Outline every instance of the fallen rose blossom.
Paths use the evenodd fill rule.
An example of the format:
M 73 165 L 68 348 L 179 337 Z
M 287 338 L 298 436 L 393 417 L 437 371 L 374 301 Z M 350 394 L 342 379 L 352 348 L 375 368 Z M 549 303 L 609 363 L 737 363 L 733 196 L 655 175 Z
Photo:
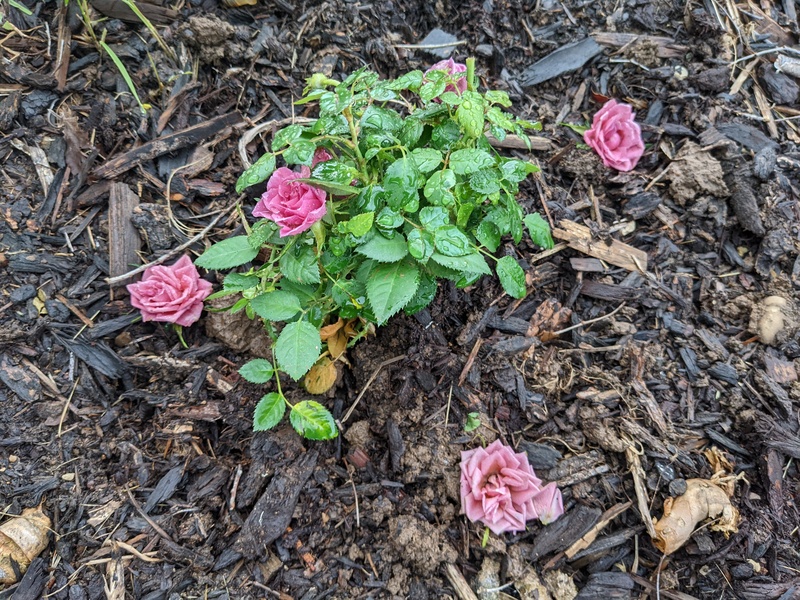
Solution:
M 190 326 L 198 320 L 203 308 L 203 301 L 211 294 L 213 284 L 202 279 L 189 257 L 185 255 L 171 266 L 155 265 L 145 270 L 141 281 L 126 286 L 131 296 L 130 300 L 132 305 L 140 310 L 144 321 L 152 321 L 167 322 L 182 326 Z
M 273 173 L 268 182 L 266 191 L 254 208 L 252 214 L 257 217 L 264 217 L 281 226 L 279 234 L 281 238 L 298 234 L 307 230 L 326 214 L 326 191 L 296 180 L 310 177 L 311 173 L 308 166 L 302 166 L 300 171 L 296 172 L 284 167 L 279 168 Z
M 539 518 L 543 514 L 550 523 L 563 513 L 563 505 L 560 492 L 553 482 L 542 488 L 541 481 L 535 474 L 525 453 L 515 453 L 513 449 L 497 440 L 485 448 L 479 448 L 461 452 L 461 489 L 462 511 L 472 522 L 481 521 L 495 533 L 524 531 L 528 520 Z
M 451 58 L 437 62 L 424 73 L 427 74 L 433 71 L 444 71 L 451 75 L 454 75 L 458 73 L 465 73 L 467 69 L 466 65 L 461 63 L 457 63 Z M 460 94 L 467 90 L 467 82 L 466 77 L 462 77 L 457 80 L 456 85 L 450 84 L 447 85 L 444 91 L 448 91 Z
M 644 153 L 644 144 L 642 140 L 640 126 L 635 122 L 632 106 L 611 99 L 595 114 L 591 128 L 584 133 L 584 140 L 590 147 L 596 151 L 605 165 L 623 172 L 632 170 Z

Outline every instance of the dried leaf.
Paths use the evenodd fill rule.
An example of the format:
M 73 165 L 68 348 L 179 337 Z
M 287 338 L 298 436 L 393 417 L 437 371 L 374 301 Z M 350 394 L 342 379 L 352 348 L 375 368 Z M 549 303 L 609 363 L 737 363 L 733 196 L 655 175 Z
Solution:
M 25 572 L 33 559 L 37 557 L 47 546 L 49 542 L 49 529 L 52 521 L 42 512 L 41 507 L 25 509 L 20 516 L 12 518 L 0 527 L 0 584 L 11 584 L 16 583 L 17 579 L 15 564 L 20 574 Z
M 346 350 L 347 346 L 347 337 L 344 329 L 340 329 L 334 336 L 328 338 L 327 343 L 328 350 L 332 358 L 335 359 L 339 358 Z
M 654 545 L 666 555 L 672 554 L 686 543 L 700 523 L 708 519 L 717 519 L 708 526 L 710 530 L 723 532 L 727 536 L 738 531 L 739 512 L 731 503 L 729 497 L 723 489 L 711 481 L 703 479 L 691 479 L 687 481 L 687 492 L 675 498 L 667 498 L 664 503 L 664 516 L 654 524 L 656 535 L 653 540 Z
M 320 337 L 323 342 L 327 341 L 330 337 L 334 336 L 337 332 L 345 326 L 345 321 L 340 317 L 337 322 L 330 324 L 325 326 L 320 329 Z
M 318 395 L 326 392 L 333 387 L 337 378 L 337 372 L 336 365 L 327 357 L 323 357 L 309 370 L 304 379 L 304 384 L 307 391 L 312 394 Z

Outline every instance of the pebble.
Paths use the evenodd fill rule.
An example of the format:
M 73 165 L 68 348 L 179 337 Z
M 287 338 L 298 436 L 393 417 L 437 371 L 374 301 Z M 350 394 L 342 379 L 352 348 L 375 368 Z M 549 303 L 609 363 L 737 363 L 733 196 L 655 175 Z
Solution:
M 58 94 L 50 91 L 42 90 L 34 90 L 24 95 L 20 103 L 21 112 L 25 120 L 29 120 L 36 116 L 43 115 L 47 108 L 59 98 Z
M 9 297 L 11 301 L 15 303 L 19 303 L 24 302 L 36 296 L 37 292 L 35 286 L 28 284 L 24 284 L 11 292 Z

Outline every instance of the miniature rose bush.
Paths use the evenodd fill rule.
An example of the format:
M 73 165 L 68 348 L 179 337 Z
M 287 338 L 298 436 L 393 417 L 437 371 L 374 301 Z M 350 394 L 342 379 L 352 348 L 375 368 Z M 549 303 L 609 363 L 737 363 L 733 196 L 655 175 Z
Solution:
M 275 381 L 277 391 L 263 397 L 254 415 L 255 429 L 269 429 L 278 423 L 288 407 L 291 423 L 307 437 L 323 440 L 337 435 L 333 418 L 323 406 L 310 399 L 291 405 L 281 391 L 279 372 L 304 381 L 308 390 L 335 380 L 336 360 L 351 346 L 402 309 L 410 315 L 423 309 L 434 299 L 439 279 L 450 279 L 457 287 L 466 287 L 492 271 L 487 260 L 492 261 L 503 289 L 517 299 L 527 295 L 525 273 L 513 256 L 494 257 L 504 240 L 520 243 L 525 224 L 534 243 L 544 247 L 553 246 L 548 225 L 536 212 L 525 216 L 516 198 L 521 181 L 539 168 L 527 161 L 504 157 L 491 146 L 487 133 L 502 141 L 510 132 L 527 141 L 526 131 L 540 127 L 503 111 L 511 104 L 505 91 L 477 92 L 469 67 L 445 60 L 426 72 L 412 71 L 395 80 L 382 80 L 364 67 L 340 83 L 321 75 L 312 76 L 298 104 L 316 103 L 320 117 L 307 127 L 295 123 L 275 132 L 270 149 L 240 176 L 237 192 L 267 181 L 267 188 L 251 214 L 262 219 L 247 227 L 247 233 L 215 243 L 195 263 L 208 269 L 228 270 L 255 261 L 241 272 L 228 273 L 217 296 L 239 295 L 229 310 L 244 310 L 252 318 L 260 318 L 273 340 L 274 363 L 261 359 L 246 364 L 239 373 L 254 384 Z
M 527 521 L 538 518 L 546 524 L 556 520 L 563 512 L 563 498 L 555 483 L 541 487 L 542 482 L 535 474 L 525 453 L 515 453 L 513 449 L 496 440 L 485 448 L 478 448 L 462 452 L 461 471 L 461 491 L 462 511 L 472 522 L 481 521 L 496 534 L 525 531 Z
M 594 115 L 592 126 L 584 134 L 584 140 L 590 147 L 596 151 L 605 165 L 623 172 L 633 170 L 644 152 L 644 144 L 642 140 L 640 127 L 636 122 L 631 106 L 611 99 Z
M 190 326 L 198 320 L 203 309 L 203 302 L 212 292 L 212 284 L 202 279 L 190 258 L 184 255 L 171 266 L 154 265 L 145 270 L 141 281 L 127 286 L 132 305 L 140 310 L 143 320 L 165 322 L 181 326 Z

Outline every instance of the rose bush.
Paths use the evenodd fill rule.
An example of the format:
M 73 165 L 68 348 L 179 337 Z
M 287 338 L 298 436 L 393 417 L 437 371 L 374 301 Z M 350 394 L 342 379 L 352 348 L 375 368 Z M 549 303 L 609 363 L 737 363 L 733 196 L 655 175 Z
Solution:
M 554 483 L 541 487 L 542 482 L 535 474 L 525 453 L 517 453 L 497 440 L 486 447 L 462 452 L 461 471 L 461 489 L 462 511 L 472 522 L 481 521 L 495 533 L 524 531 L 528 520 L 539 518 L 545 523 L 551 522 L 563 513 L 563 503 L 560 492 Z
M 466 65 L 461 63 L 457 63 L 451 58 L 437 62 L 425 72 L 426 76 L 434 71 L 444 71 L 450 75 L 455 75 L 459 73 L 466 73 L 467 69 Z M 461 94 L 467 90 L 467 81 L 466 77 L 460 77 L 457 81 L 455 85 L 449 83 L 444 89 L 445 92 L 452 92 Z
M 266 218 L 280 226 L 280 238 L 299 234 L 309 229 L 326 214 L 326 192 L 321 189 L 295 180 L 309 178 L 311 174 L 309 167 L 303 165 L 298 173 L 285 167 L 277 168 L 268 181 L 267 189 L 253 210 L 253 216 Z
M 182 326 L 190 326 L 198 320 L 203 308 L 203 301 L 211 294 L 212 284 L 200 278 L 198 271 L 188 256 L 184 255 L 177 262 L 170 266 L 155 265 L 145 270 L 141 281 L 127 286 L 131 299 L 131 304 L 140 310 L 144 321 L 157 321 L 171 323 Z
M 636 166 L 644 151 L 644 144 L 642 140 L 640 126 L 635 122 L 632 107 L 626 104 L 611 99 L 595 114 L 591 128 L 584 133 L 584 140 L 590 147 L 596 151 L 605 165 L 620 171 L 630 171 Z

